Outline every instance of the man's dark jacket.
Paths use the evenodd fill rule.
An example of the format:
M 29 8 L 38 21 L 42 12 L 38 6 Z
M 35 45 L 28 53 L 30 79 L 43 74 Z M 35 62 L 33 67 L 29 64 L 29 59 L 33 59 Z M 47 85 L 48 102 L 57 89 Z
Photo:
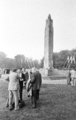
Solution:
M 40 89 L 42 81 L 42 79 L 41 75 L 39 71 L 36 71 L 33 75 L 33 79 L 31 79 L 32 86 L 32 90 L 36 90 Z

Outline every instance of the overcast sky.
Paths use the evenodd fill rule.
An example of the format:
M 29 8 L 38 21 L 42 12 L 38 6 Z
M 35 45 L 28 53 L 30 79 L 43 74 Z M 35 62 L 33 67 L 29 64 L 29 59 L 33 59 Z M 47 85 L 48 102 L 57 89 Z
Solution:
M 54 35 L 54 52 L 57 52 L 61 50 L 70 49 L 76 48 L 76 0 L 0 0 L 0 51 L 2 51 L 6 53 L 8 57 L 12 57 L 12 58 L 17 54 L 23 54 L 27 57 L 30 57 L 34 59 L 41 59 L 44 55 L 44 37 L 45 23 L 48 16 L 48 14 L 50 14 L 52 19 L 53 19 Z

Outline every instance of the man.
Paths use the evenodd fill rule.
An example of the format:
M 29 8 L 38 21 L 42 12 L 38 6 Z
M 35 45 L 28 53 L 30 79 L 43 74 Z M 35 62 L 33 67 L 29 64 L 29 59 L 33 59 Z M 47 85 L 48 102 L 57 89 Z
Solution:
M 75 86 L 75 84 L 76 72 L 74 69 L 74 68 L 70 71 L 71 77 L 71 85 L 74 86 Z
M 33 72 L 33 76 L 30 82 L 31 82 L 32 86 L 32 97 L 31 97 L 33 108 L 36 108 L 37 106 L 37 101 L 39 98 L 39 93 L 41 85 L 42 80 L 41 75 L 38 70 L 37 72 L 35 68 L 34 68 Z
M 28 70 L 26 68 L 25 73 L 25 75 L 26 83 L 29 78 Z
M 67 84 L 70 85 L 71 85 L 71 74 L 69 69 L 68 74 Z
M 42 78 L 41 73 L 37 70 L 35 74 L 37 81 L 37 90 L 36 99 L 39 100 L 39 94 L 42 82 Z
M 32 71 L 30 69 L 28 72 L 28 76 L 29 76 L 27 81 L 26 84 L 26 88 L 28 95 L 28 97 L 31 97 L 32 95 L 32 86 L 31 82 L 30 82 L 33 76 Z
M 23 85 L 26 86 L 26 83 L 29 78 L 28 72 L 27 69 L 23 68 L 22 67 L 22 71 L 25 77 L 24 80 L 23 84 L 24 83 Z
M 11 72 L 10 73 L 7 77 L 6 80 L 9 81 L 8 89 L 9 93 L 9 110 L 12 110 L 13 108 L 12 104 L 13 102 L 13 98 L 14 96 L 15 104 L 15 110 L 18 110 L 19 108 L 18 102 L 18 98 L 19 84 L 19 77 L 17 73 L 16 74 L 16 69 L 15 69 Z
M 22 71 L 22 69 L 19 69 L 19 77 L 20 75 L 19 83 L 20 87 L 19 94 L 20 98 L 19 102 L 22 102 L 23 98 L 23 83 L 25 80 L 25 76 Z

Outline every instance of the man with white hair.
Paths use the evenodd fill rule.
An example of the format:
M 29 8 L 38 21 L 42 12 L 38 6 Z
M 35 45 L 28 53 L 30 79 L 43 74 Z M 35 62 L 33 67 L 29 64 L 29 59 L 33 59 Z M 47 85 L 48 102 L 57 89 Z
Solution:
M 33 75 L 33 77 L 30 81 L 32 85 L 32 97 L 31 97 L 33 108 L 36 108 L 37 106 L 37 101 L 39 98 L 39 93 L 42 81 L 42 79 L 41 75 L 37 69 L 35 68 L 32 69 Z
M 36 70 L 36 68 L 34 66 L 32 69 L 33 74 Z

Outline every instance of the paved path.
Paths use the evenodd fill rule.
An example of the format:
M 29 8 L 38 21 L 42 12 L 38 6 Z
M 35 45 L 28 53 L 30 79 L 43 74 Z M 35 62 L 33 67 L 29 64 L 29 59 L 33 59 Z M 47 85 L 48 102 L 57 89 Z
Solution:
M 59 77 L 59 78 L 55 76 L 56 77 L 52 76 L 54 77 L 42 76 L 42 83 L 45 84 L 62 84 L 67 85 L 67 78 L 61 77 Z
M 45 84 L 62 84 L 67 85 L 67 79 L 57 80 L 46 80 L 42 79 L 42 83 Z

